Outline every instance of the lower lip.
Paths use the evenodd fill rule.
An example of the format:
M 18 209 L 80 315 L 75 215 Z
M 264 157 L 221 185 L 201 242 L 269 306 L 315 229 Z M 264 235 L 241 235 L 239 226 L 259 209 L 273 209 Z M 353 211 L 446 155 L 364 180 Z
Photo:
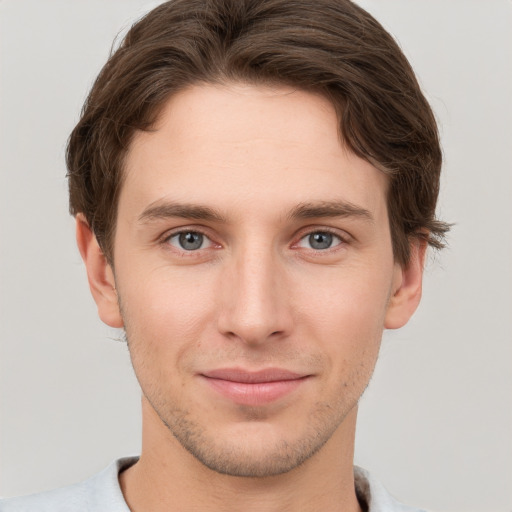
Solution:
M 204 377 L 206 381 L 213 389 L 233 402 L 240 405 L 249 405 L 253 406 L 264 405 L 275 401 L 291 393 L 299 387 L 307 379 L 306 377 L 295 379 L 269 382 L 251 383 L 237 382 L 219 379 Z

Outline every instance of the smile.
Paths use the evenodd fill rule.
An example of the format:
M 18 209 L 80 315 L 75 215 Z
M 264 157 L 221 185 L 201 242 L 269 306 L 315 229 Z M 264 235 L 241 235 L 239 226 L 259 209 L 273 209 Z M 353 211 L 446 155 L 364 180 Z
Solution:
M 242 405 L 258 406 L 273 402 L 291 393 L 304 383 L 312 375 L 302 375 L 282 369 L 272 368 L 255 372 L 248 372 L 239 368 L 214 370 L 200 374 L 207 384 L 215 391 L 237 404 Z

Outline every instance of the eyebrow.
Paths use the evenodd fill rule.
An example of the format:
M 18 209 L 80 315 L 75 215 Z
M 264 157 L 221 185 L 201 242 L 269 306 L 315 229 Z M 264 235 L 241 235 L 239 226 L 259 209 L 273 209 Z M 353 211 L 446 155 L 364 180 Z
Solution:
M 154 220 L 176 217 L 197 220 L 222 222 L 226 222 L 225 218 L 219 213 L 213 209 L 205 206 L 182 203 L 168 202 L 162 203 L 158 202 L 153 204 L 144 210 L 138 218 L 139 222 L 146 222 Z
M 289 217 L 293 219 L 306 219 L 328 217 L 358 217 L 366 221 L 373 223 L 374 219 L 370 211 L 366 209 L 345 201 L 324 201 L 326 202 L 302 203 L 293 208 L 289 214 Z
M 218 211 L 206 206 L 183 203 L 169 202 L 156 202 L 147 207 L 138 218 L 139 222 L 148 222 L 154 220 L 170 218 L 180 218 L 225 223 L 228 221 Z M 346 201 L 326 201 L 322 202 L 308 202 L 299 204 L 290 211 L 287 216 L 291 219 L 305 219 L 333 217 L 359 217 L 369 222 L 374 222 L 374 219 L 370 211 Z

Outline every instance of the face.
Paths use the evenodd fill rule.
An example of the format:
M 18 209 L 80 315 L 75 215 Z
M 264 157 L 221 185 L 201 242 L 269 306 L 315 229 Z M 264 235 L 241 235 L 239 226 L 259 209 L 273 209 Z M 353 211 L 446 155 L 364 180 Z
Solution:
M 334 109 L 325 98 L 290 89 L 237 85 L 221 86 L 194 86 L 170 98 L 154 130 L 136 134 L 127 156 L 125 181 L 121 192 L 114 248 L 115 288 L 120 307 L 97 299 L 100 315 L 110 325 L 124 324 L 133 365 L 146 399 L 157 421 L 206 467 L 231 475 L 262 476 L 288 472 L 313 455 L 341 429 L 367 385 L 377 357 L 383 328 L 397 317 L 396 297 L 404 283 L 404 271 L 394 263 L 386 204 L 386 177 L 369 163 L 355 156 L 340 143 Z

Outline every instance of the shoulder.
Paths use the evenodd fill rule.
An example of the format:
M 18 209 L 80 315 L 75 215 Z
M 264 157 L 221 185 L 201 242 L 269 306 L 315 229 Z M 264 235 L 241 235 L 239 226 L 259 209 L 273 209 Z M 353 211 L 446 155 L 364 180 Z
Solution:
M 365 503 L 367 512 L 425 512 L 424 510 L 404 505 L 392 497 L 382 484 L 382 483 L 373 477 L 365 470 L 355 465 L 354 470 L 356 492 L 360 501 Z
M 69 486 L 28 496 L 0 500 L 0 512 L 104 512 L 130 512 L 124 500 L 119 484 L 118 475 L 120 471 L 128 467 L 136 462 L 137 457 L 129 457 L 115 461 L 101 472 L 82 482 Z

